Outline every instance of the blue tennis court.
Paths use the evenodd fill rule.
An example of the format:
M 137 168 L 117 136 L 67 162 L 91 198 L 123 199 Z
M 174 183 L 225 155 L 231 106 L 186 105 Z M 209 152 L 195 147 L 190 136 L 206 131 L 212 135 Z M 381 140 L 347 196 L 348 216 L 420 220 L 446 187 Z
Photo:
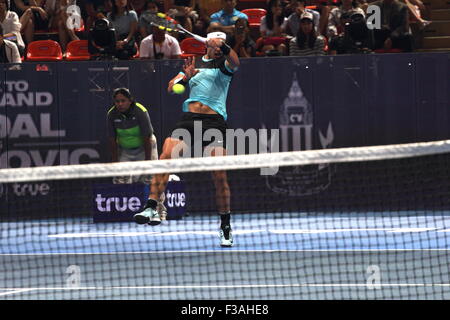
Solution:
M 181 220 L 166 221 L 155 227 L 131 223 L 93 223 L 91 218 L 65 219 L 1 223 L 0 256 L 0 299 L 229 299 L 450 299 L 450 266 L 450 212 L 406 212 L 339 213 L 234 214 L 233 219 L 235 245 L 231 248 L 220 248 L 218 240 L 218 218 L 210 216 L 188 216 Z

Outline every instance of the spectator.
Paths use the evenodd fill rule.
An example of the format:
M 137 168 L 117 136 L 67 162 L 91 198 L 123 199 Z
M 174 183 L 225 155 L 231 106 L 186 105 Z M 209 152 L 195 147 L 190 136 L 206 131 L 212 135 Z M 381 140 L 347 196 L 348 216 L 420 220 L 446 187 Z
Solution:
M 0 24 L 3 30 L 3 37 L 13 42 L 17 45 L 20 55 L 23 56 L 25 52 L 25 46 L 20 32 L 21 28 L 21 24 L 18 16 L 16 12 L 10 11 L 9 6 L 9 0 L 0 0 Z
M 372 3 L 380 8 L 381 16 L 381 29 L 374 29 L 375 45 L 375 49 L 385 49 L 383 50 L 399 49 L 403 51 L 409 52 L 413 50 L 413 39 L 410 31 L 407 5 L 397 0 L 379 0 Z
M 27 44 L 34 40 L 34 35 L 36 30 L 41 30 L 48 31 L 49 27 L 52 26 L 55 21 L 54 17 L 55 11 L 55 1 L 35 0 L 30 0 L 28 6 L 21 0 L 14 0 L 16 7 L 18 11 L 24 13 L 20 15 L 21 32 L 24 36 L 25 40 Z
M 21 59 L 20 56 L 19 51 L 16 44 L 14 42 L 4 39 L 3 35 L 4 31 L 2 26 L 0 24 L 0 62 L 3 63 L 21 63 Z
M 224 32 L 228 34 L 233 34 L 234 27 L 235 23 L 238 18 L 242 18 L 248 20 L 247 15 L 235 9 L 237 2 L 236 0 L 222 0 L 223 6 L 222 10 L 212 14 L 210 24 L 208 30 L 208 32 L 220 31 Z
M 192 32 L 195 23 L 198 17 L 198 13 L 195 10 L 196 0 L 165 0 L 166 5 L 169 9 L 168 14 L 177 21 L 187 30 Z
M 282 7 L 283 13 L 285 17 L 289 17 L 291 14 L 295 13 L 298 2 L 298 0 L 281 0 L 280 3 Z
M 142 13 L 146 10 L 148 0 L 129 0 L 130 2 L 130 4 L 133 10 L 137 13 L 138 17 L 140 17 Z
M 73 25 L 73 27 L 69 27 L 67 23 L 72 15 L 77 14 L 81 18 L 81 14 L 80 10 L 76 5 L 76 0 L 60 0 L 60 7 L 57 12 L 57 23 L 59 40 L 63 53 L 66 49 L 68 41 L 79 40 L 78 36 L 76 35 L 75 28 L 80 28 L 82 25 Z
M 235 24 L 235 29 L 233 35 L 230 36 L 227 42 L 230 46 L 238 55 L 240 57 L 246 58 L 255 56 L 256 46 L 255 42 L 253 40 L 250 36 L 249 32 L 250 32 L 248 20 L 242 18 L 238 18 Z
M 342 33 L 343 32 L 342 28 L 341 20 L 341 16 L 345 13 L 359 13 L 365 16 L 365 12 L 360 8 L 358 3 L 354 0 L 342 0 L 342 4 L 338 7 L 331 9 L 328 20 L 327 35 L 328 39 L 329 39 Z
M 112 8 L 112 1 L 110 0 L 85 0 L 86 2 L 85 6 L 87 14 L 87 20 L 85 26 L 85 28 L 88 32 L 93 26 L 95 21 L 98 19 L 106 18 L 107 14 L 107 13 L 111 12 Z
M 286 33 L 290 35 L 297 35 L 299 30 L 301 17 L 304 12 L 307 12 L 313 14 L 313 22 L 315 31 L 318 32 L 319 30 L 320 13 L 314 10 L 309 9 L 305 7 L 305 0 L 295 0 L 290 2 L 293 4 L 291 5 L 295 12 L 289 15 L 288 20 L 287 29 Z
M 159 11 L 159 9 L 158 2 L 154 0 L 147 0 L 146 3 L 145 11 L 143 12 L 139 18 L 139 33 L 142 39 L 143 39 L 149 35 L 152 34 L 153 29 L 151 23 L 160 21 L 160 18 L 156 15 Z
M 165 30 L 162 30 L 154 26 L 152 34 L 143 39 L 140 46 L 140 58 L 145 59 L 179 59 L 181 56 L 181 49 L 178 40 L 174 37 L 167 34 Z
M 373 42 L 373 32 L 367 28 L 365 17 L 359 13 L 354 13 L 346 12 L 341 17 L 341 24 L 340 29 L 345 30 L 340 34 L 332 38 L 329 43 L 329 55 L 342 54 L 347 54 L 370 53 L 374 45 Z
M 418 0 L 402 0 L 407 6 L 408 7 L 408 11 L 413 20 L 418 22 L 419 28 L 421 30 L 433 22 L 426 20 L 421 17 L 421 12 L 426 12 L 427 10 L 422 1 Z
M 270 0 L 268 3 L 267 14 L 261 18 L 260 32 L 263 39 L 261 49 L 261 43 L 259 46 L 260 50 L 264 53 L 268 51 L 278 51 L 282 55 L 286 55 L 287 51 L 285 33 L 288 22 L 287 18 L 283 16 L 282 8 L 279 0 Z
M 198 13 L 198 17 L 195 22 L 193 26 L 193 33 L 206 37 L 208 32 L 208 28 L 210 23 L 210 15 L 208 15 L 206 9 L 202 7 L 200 7 L 200 4 L 198 0 L 195 7 L 196 12 Z
M 137 31 L 138 18 L 136 12 L 131 7 L 127 0 L 115 0 L 112 7 L 112 11 L 108 13 L 107 17 L 111 24 L 112 28 L 115 28 L 117 42 L 116 43 L 116 56 L 118 59 L 125 60 L 132 58 L 137 52 L 137 45 L 135 39 L 135 35 Z
M 289 53 L 290 56 L 301 56 L 320 55 L 324 55 L 325 40 L 323 36 L 317 34 L 314 28 L 314 19 L 313 15 L 309 12 L 304 12 L 300 18 L 300 26 L 297 32 L 296 37 L 290 40 Z
M 317 9 L 315 9 L 319 12 L 320 16 L 318 31 L 318 33 L 326 37 L 327 35 L 328 21 L 330 13 L 334 6 L 330 5 L 326 0 L 319 0 L 317 3 Z

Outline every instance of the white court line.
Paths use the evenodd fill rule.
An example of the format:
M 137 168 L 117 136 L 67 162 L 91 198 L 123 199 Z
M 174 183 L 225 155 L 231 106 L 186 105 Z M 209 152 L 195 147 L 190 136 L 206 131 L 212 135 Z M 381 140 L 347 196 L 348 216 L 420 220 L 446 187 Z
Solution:
M 160 236 L 167 237 L 171 236 L 192 235 L 216 235 L 218 231 L 186 231 L 160 232 L 156 232 L 152 231 L 144 232 L 132 231 L 134 232 L 96 232 L 80 233 L 76 233 L 56 234 L 48 235 L 48 238 L 77 238 L 100 237 L 124 237 L 147 236 Z M 268 230 L 237 230 L 232 234 L 239 235 L 263 232 Z
M 267 230 L 263 229 L 237 230 L 233 232 L 236 235 L 241 235 L 266 232 L 277 234 L 314 234 L 329 233 L 352 232 L 382 231 L 396 233 L 404 233 L 423 232 L 437 230 L 437 228 L 432 228 L 423 227 L 419 228 L 356 228 L 334 229 L 271 229 Z M 163 236 L 165 237 L 187 235 L 215 235 L 217 231 L 211 231 L 208 230 L 204 231 L 181 231 L 163 232 L 161 231 L 157 232 L 153 231 L 143 232 L 134 231 L 128 232 L 113 231 L 107 232 L 95 232 L 73 233 L 54 234 L 48 235 L 48 238 L 78 238 L 101 237 L 127 237 L 150 236 Z
M 0 287 L 0 290 L 9 290 L 8 292 L 4 292 L 0 293 L 0 296 L 5 296 L 11 294 L 21 293 L 22 292 L 32 291 L 35 289 L 30 288 L 14 289 L 1 289 Z
M 304 287 L 308 288 L 319 287 L 351 287 L 368 288 L 373 289 L 374 285 L 365 283 L 304 283 L 305 284 L 297 283 L 292 284 L 241 284 L 219 285 L 171 285 L 149 286 L 123 286 L 101 287 L 45 287 L 23 288 L 0 288 L 0 290 L 12 290 L 6 294 L 18 293 L 28 291 L 66 291 L 89 290 L 119 290 L 128 289 L 133 290 L 178 289 L 176 290 L 183 289 L 189 290 L 196 289 L 227 289 L 250 288 L 274 288 L 297 287 Z M 377 287 L 450 287 L 450 283 L 382 283 L 380 284 L 376 284 Z
M 445 252 L 450 251 L 450 248 L 424 248 L 420 249 L 410 248 L 366 249 L 278 249 L 242 250 L 230 248 L 225 248 L 218 250 L 175 250 L 153 251 L 133 251 L 125 252 L 127 251 L 117 252 L 53 252 L 45 253 L 47 252 L 37 253 L 0 253 L 0 257 L 3 256 L 54 256 L 75 255 L 73 256 L 82 255 L 124 255 L 128 254 L 131 255 L 154 254 L 162 255 L 165 254 L 187 254 L 210 253 L 225 253 L 229 254 L 238 253 L 271 253 L 294 252 L 369 252 L 408 252 L 412 251 L 439 252 Z

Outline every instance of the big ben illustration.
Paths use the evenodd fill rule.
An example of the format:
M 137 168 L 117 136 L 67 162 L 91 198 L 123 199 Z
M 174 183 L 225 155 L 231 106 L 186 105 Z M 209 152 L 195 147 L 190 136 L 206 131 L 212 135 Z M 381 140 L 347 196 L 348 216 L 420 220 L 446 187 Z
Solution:
M 313 121 L 313 110 L 311 105 L 303 93 L 295 73 L 289 91 L 280 108 L 279 117 L 280 143 L 280 152 L 291 151 L 311 150 L 313 147 L 313 139 L 315 132 Z M 332 168 L 329 164 L 315 165 L 288 167 L 280 167 L 277 173 L 266 177 L 267 187 L 276 193 L 292 196 L 304 196 L 318 193 L 326 189 L 331 184 Z M 318 134 L 322 148 L 326 148 L 330 147 L 333 140 L 333 133 L 331 123 L 330 123 L 325 137 L 319 130 Z

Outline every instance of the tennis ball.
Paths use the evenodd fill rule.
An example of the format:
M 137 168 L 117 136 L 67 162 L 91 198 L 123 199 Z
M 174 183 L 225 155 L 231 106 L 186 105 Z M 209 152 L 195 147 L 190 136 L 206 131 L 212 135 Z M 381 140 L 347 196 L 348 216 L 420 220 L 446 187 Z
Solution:
M 182 84 L 176 83 L 178 84 L 173 85 L 172 90 L 175 94 L 180 94 L 184 93 L 185 89 L 185 88 Z

